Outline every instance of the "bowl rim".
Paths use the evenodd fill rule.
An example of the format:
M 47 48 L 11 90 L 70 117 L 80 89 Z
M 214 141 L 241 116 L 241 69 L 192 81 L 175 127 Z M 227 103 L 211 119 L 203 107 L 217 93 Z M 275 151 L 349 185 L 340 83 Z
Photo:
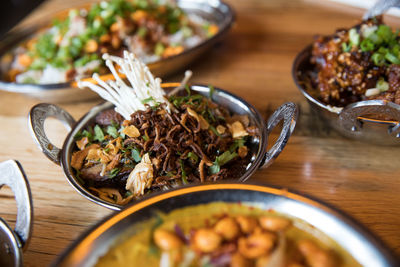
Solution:
M 204 0 L 208 5 L 222 12 L 224 16 L 222 23 L 217 26 L 221 27 L 215 35 L 207 38 L 198 44 L 185 50 L 178 54 L 146 64 L 150 69 L 154 66 L 158 65 L 162 65 L 200 50 L 209 44 L 212 44 L 216 42 L 229 32 L 233 25 L 236 19 L 236 14 L 231 5 L 222 0 L 215 0 L 219 4 L 218 6 L 212 5 L 211 0 Z M 40 92 L 44 90 L 48 91 L 52 91 L 66 89 L 70 89 L 75 80 L 60 83 L 42 84 L 8 82 L 6 82 L 0 77 L 0 87 L 3 91 L 23 93 L 31 93 Z M 0 54 L 0 58 L 17 46 L 20 43 L 26 40 L 31 36 L 50 23 L 52 19 L 46 19 L 38 22 L 38 25 L 16 30 L 12 33 L 19 40 L 14 44 L 7 44 L 11 47 Z M 58 12 L 59 13 L 75 8 L 80 8 L 79 4 L 78 6 L 67 8 Z M 178 1 L 178 7 L 180 1 Z
M 347 213 L 331 204 L 330 204 L 308 194 L 302 193 L 296 190 L 290 190 L 285 187 L 281 187 L 273 186 L 263 182 L 249 183 L 222 182 L 217 184 L 210 183 L 198 185 L 187 185 L 183 187 L 164 192 L 159 192 L 153 195 L 144 197 L 135 203 L 131 203 L 122 209 L 107 216 L 97 222 L 84 232 L 67 247 L 54 261 L 50 266 L 57 266 L 70 256 L 73 251 L 79 249 L 80 245 L 86 251 L 94 241 L 114 225 L 135 213 L 148 207 L 168 199 L 172 199 L 183 195 L 187 195 L 199 192 L 204 192 L 216 190 L 230 190 L 251 191 L 251 194 L 259 192 L 285 198 L 296 201 L 313 208 L 320 212 L 324 212 L 343 223 L 367 240 L 386 262 L 383 266 L 395 266 L 400 260 L 393 250 L 384 243 L 381 238 L 376 235 L 363 224 L 355 219 Z M 198 205 L 189 203 L 183 207 L 193 206 Z M 212 200 L 208 204 L 219 200 Z M 347 252 L 353 257 L 353 255 Z
M 112 210 L 122 210 L 127 205 L 120 205 L 106 201 L 96 196 L 83 186 L 78 181 L 73 174 L 72 168 L 70 165 L 70 160 L 68 156 L 70 148 L 73 144 L 74 132 L 78 130 L 79 125 L 85 121 L 93 118 L 100 112 L 108 107 L 113 107 L 112 103 L 106 101 L 93 107 L 77 121 L 64 140 L 60 155 L 60 159 L 61 167 L 65 176 L 72 187 L 81 195 L 94 203 Z M 242 98 L 221 88 L 214 86 L 214 94 L 221 94 L 234 99 L 242 104 L 251 112 L 246 114 L 250 116 L 261 126 L 259 137 L 257 153 L 255 159 L 250 161 L 250 165 L 242 176 L 233 180 L 243 182 L 250 178 L 255 171 L 261 166 L 265 158 L 268 141 L 268 134 L 265 120 L 259 111 L 252 105 Z M 203 92 L 210 91 L 209 86 L 198 84 L 192 84 L 191 87 L 194 91 L 198 92 L 203 88 Z M 85 125 L 84 123 L 79 129 L 82 129 Z M 132 202 L 137 202 L 137 200 L 133 200 Z

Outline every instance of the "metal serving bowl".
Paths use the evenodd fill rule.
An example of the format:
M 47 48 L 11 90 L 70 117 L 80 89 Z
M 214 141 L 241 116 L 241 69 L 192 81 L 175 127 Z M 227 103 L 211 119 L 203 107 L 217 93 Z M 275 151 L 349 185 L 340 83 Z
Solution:
M 297 55 L 292 68 L 292 76 L 299 90 L 306 98 L 312 109 L 331 127 L 343 135 L 350 138 L 372 143 L 388 145 L 400 144 L 400 106 L 392 102 L 381 100 L 372 100 L 356 102 L 349 105 L 343 108 L 335 107 L 326 104 L 313 97 L 306 89 L 304 85 L 305 81 L 303 77 L 306 72 L 313 70 L 313 66 L 310 62 L 312 47 L 313 46 L 309 45 Z M 375 114 L 383 115 L 395 119 L 392 121 L 367 118 L 363 116 Z
M 0 266 L 7 267 L 18 267 L 23 266 L 22 252 L 27 248 L 32 233 L 33 217 L 33 213 L 32 198 L 29 183 L 24 172 L 22 167 L 19 162 L 13 160 L 9 160 L 0 163 L 0 189 L 5 185 L 10 187 L 14 194 L 17 206 L 17 217 L 14 230 L 9 226 L 6 221 L 0 217 Z
M 54 262 L 52 266 L 93 266 L 98 260 L 103 255 L 112 247 L 132 233 L 135 224 L 149 220 L 159 211 L 167 213 L 177 209 L 195 205 L 222 201 L 229 203 L 243 203 L 267 210 L 272 209 L 279 213 L 302 220 L 318 229 L 331 238 L 343 248 L 364 267 L 386 267 L 397 266 L 398 262 L 394 254 L 366 229 L 352 219 L 337 210 L 317 201 L 299 194 L 290 192 L 285 189 L 280 189 L 258 185 L 230 183 L 228 184 L 210 184 L 183 188 L 151 197 L 129 206 L 99 222 L 79 238 Z
M 123 206 L 108 202 L 96 196 L 79 183 L 75 177 L 73 169 L 70 164 L 71 156 L 75 146 L 74 136 L 94 120 L 97 114 L 114 106 L 110 103 L 106 102 L 93 108 L 77 122 L 64 110 L 57 106 L 50 104 L 38 104 L 31 109 L 29 121 L 32 135 L 41 150 L 49 159 L 57 164 L 60 164 L 70 184 L 81 194 L 88 199 L 98 204 L 111 209 L 120 210 Z M 296 105 L 292 103 L 286 103 L 276 110 L 266 124 L 260 113 L 251 105 L 241 98 L 221 89 L 216 88 L 212 95 L 212 100 L 216 103 L 226 108 L 234 114 L 244 115 L 248 115 L 251 124 L 257 127 L 260 131 L 258 136 L 252 137 L 249 152 L 252 156 L 244 175 L 237 180 L 241 181 L 246 181 L 259 167 L 268 167 L 280 153 L 286 144 L 295 126 L 298 113 Z M 44 121 L 49 117 L 54 117 L 62 121 L 70 130 L 70 131 L 64 142 L 62 150 L 53 145 L 47 137 L 44 130 Z M 279 137 L 274 145 L 267 151 L 268 136 L 276 125 L 283 120 L 283 126 Z M 191 89 L 202 95 L 209 96 L 210 90 L 208 86 L 197 85 L 193 85 Z
M 183 68 L 193 61 L 219 41 L 227 34 L 233 23 L 235 18 L 233 9 L 227 4 L 219 0 L 178 0 L 176 4 L 188 14 L 195 14 L 218 25 L 219 29 L 218 33 L 195 46 L 182 52 L 182 53 L 148 64 L 151 72 L 157 77 L 165 77 Z M 25 94 L 29 96 L 52 102 L 60 102 L 81 101 L 97 97 L 97 95 L 88 89 L 81 90 L 73 85 L 74 81 L 64 83 L 50 84 L 22 84 L 7 82 L 0 79 L 0 90 Z M 22 41 L 28 39 L 46 24 L 19 31 L 12 34 L 0 43 L 0 58 Z M 0 77 L 4 77 L 1 72 Z

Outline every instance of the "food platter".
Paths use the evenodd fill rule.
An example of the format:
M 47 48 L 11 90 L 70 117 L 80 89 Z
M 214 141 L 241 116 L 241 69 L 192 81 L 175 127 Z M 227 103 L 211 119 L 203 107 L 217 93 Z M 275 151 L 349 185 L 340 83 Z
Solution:
M 88 199 L 100 205 L 111 209 L 118 210 L 122 208 L 122 206 L 100 198 L 85 188 L 76 176 L 71 165 L 71 158 L 75 143 L 74 137 L 88 125 L 102 111 L 109 109 L 113 106 L 110 102 L 106 102 L 93 108 L 76 123 L 74 119 L 64 110 L 57 106 L 50 104 L 38 104 L 31 109 L 30 116 L 30 127 L 32 135 L 38 146 L 47 157 L 54 162 L 61 165 L 64 173 L 71 185 L 82 195 Z M 255 171 L 262 166 L 267 167 L 275 160 L 285 146 L 295 126 L 297 118 L 297 108 L 295 104 L 291 103 L 284 104 L 271 116 L 266 124 L 260 113 L 251 105 L 241 98 L 221 89 L 215 88 L 211 99 L 236 114 L 248 116 L 251 123 L 259 129 L 259 135 L 252 138 L 250 149 L 251 160 L 242 176 L 237 179 L 240 181 L 247 181 Z M 58 148 L 50 142 L 45 133 L 44 126 L 44 121 L 49 117 L 54 117 L 60 120 L 71 129 L 65 141 L 62 149 Z M 268 136 L 271 130 L 283 120 L 283 125 L 280 136 L 274 145 L 267 151 Z M 194 85 L 190 87 L 195 92 L 209 97 L 211 89 L 207 86 L 199 85 Z
M 52 266 L 93 266 L 105 252 L 132 229 L 133 224 L 152 218 L 157 210 L 166 212 L 185 207 L 218 201 L 248 203 L 266 210 L 271 209 L 280 213 L 289 215 L 305 221 L 326 234 L 346 250 L 363 266 L 396 266 L 396 260 L 392 253 L 378 240 L 361 225 L 342 213 L 316 200 L 282 189 L 258 185 L 226 183 L 228 184 L 205 185 L 183 188 L 165 193 L 143 200 L 120 211 L 106 218 L 81 236 L 54 262 Z
M 179 0 L 176 4 L 189 14 L 194 14 L 216 24 L 219 30 L 216 34 L 193 47 L 185 50 L 179 54 L 165 58 L 149 64 L 149 67 L 154 74 L 159 77 L 165 77 L 173 73 L 186 67 L 187 65 L 209 49 L 215 44 L 223 39 L 230 29 L 234 21 L 234 11 L 229 5 L 221 1 L 213 1 L 209 0 L 195 1 Z M 60 102 L 81 101 L 87 99 L 94 98 L 96 95 L 89 90 L 83 90 L 76 87 L 74 81 L 64 83 L 50 84 L 21 84 L 0 80 L 0 89 L 6 91 L 25 94 L 40 99 L 53 102 Z M 49 22 L 39 25 L 10 34 L 2 43 L 0 47 L 0 56 L 5 54 L 22 41 L 27 39 Z

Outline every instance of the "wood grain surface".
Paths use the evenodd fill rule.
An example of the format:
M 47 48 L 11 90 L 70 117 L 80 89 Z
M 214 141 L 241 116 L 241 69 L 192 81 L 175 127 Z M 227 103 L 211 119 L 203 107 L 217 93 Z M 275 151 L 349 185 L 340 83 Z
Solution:
M 228 90 L 242 97 L 251 103 L 267 117 L 273 110 L 286 101 L 293 101 L 299 105 L 301 112 L 297 127 L 287 146 L 273 165 L 268 168 L 257 171 L 251 180 L 291 189 L 316 197 L 346 212 L 366 226 L 396 252 L 400 253 L 400 147 L 381 147 L 346 139 L 329 129 L 325 128 L 310 110 L 305 100 L 295 86 L 291 77 L 291 66 L 295 56 L 304 46 L 311 42 L 314 33 L 331 34 L 336 28 L 354 25 L 362 16 L 363 10 L 329 4 L 320 4 L 320 1 L 263 0 L 228 0 L 237 12 L 236 23 L 226 39 L 190 67 L 194 74 L 193 82 L 211 84 Z M 17 94 L 0 92 L 0 160 L 17 159 L 22 163 L 30 182 L 34 204 L 34 227 L 32 239 L 24 255 L 25 266 L 46 266 L 83 232 L 112 211 L 92 203 L 81 196 L 68 184 L 60 167 L 51 162 L 39 151 L 29 133 L 27 116 L 31 107 L 42 101 Z M 40 7 L 22 26 L 29 25 L 62 9 L 82 1 L 53 0 Z M 11 191 L 3 188 L 0 192 L 0 216 L 15 224 L 16 210 Z M 90 102 L 59 104 L 77 119 L 102 100 L 98 99 Z M 60 147 L 67 132 L 59 122 L 51 119 L 47 125 L 47 132 L 56 145 Z M 387 17 L 386 22 L 393 26 L 400 26 L 400 19 Z M 181 73 L 166 80 L 176 81 L 182 78 Z

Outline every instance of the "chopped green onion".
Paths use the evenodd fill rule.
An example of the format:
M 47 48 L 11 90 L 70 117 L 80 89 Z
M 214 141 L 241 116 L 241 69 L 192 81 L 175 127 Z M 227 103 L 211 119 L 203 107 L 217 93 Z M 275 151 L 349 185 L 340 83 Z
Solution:
M 384 65 L 385 61 L 385 57 L 381 54 L 376 52 L 377 53 L 374 53 L 371 57 L 371 58 L 373 61 L 375 65 L 380 66 Z
M 215 91 L 215 90 L 214 86 L 210 85 L 208 86 L 210 90 L 209 93 L 209 98 L 211 99 Z
M 358 46 L 360 41 L 360 35 L 358 34 L 356 29 L 354 28 L 353 28 L 349 30 L 349 37 L 351 46 Z
M 119 171 L 120 173 L 120 168 L 115 168 L 111 170 L 109 176 L 109 178 L 113 178 L 118 175 Z
M 142 136 L 142 137 L 144 141 L 148 141 L 150 139 L 145 135 Z
M 198 161 L 198 157 L 195 153 L 191 152 L 190 151 L 187 155 L 187 159 L 188 157 L 195 165 Z
M 388 82 L 387 82 L 383 79 L 379 79 L 376 85 L 376 88 L 380 90 L 382 92 L 387 91 L 389 89 L 389 85 Z
M 218 132 L 214 126 L 210 125 L 209 124 L 209 129 L 213 132 L 219 137 L 221 137 L 221 136 Z
M 191 91 L 188 85 L 185 85 L 185 89 L 189 97 L 191 95 Z
M 385 59 L 386 59 L 392 63 L 395 64 L 400 65 L 400 59 L 393 54 L 389 52 L 385 54 Z
M 184 184 L 188 184 L 188 182 L 186 178 L 187 177 L 186 172 L 184 168 L 184 164 L 182 160 L 180 158 L 179 162 L 180 162 L 181 173 L 182 179 L 182 183 Z
M 365 39 L 361 42 L 360 46 L 362 51 L 364 52 L 373 51 L 375 47 L 374 43 L 370 40 L 369 39 Z

